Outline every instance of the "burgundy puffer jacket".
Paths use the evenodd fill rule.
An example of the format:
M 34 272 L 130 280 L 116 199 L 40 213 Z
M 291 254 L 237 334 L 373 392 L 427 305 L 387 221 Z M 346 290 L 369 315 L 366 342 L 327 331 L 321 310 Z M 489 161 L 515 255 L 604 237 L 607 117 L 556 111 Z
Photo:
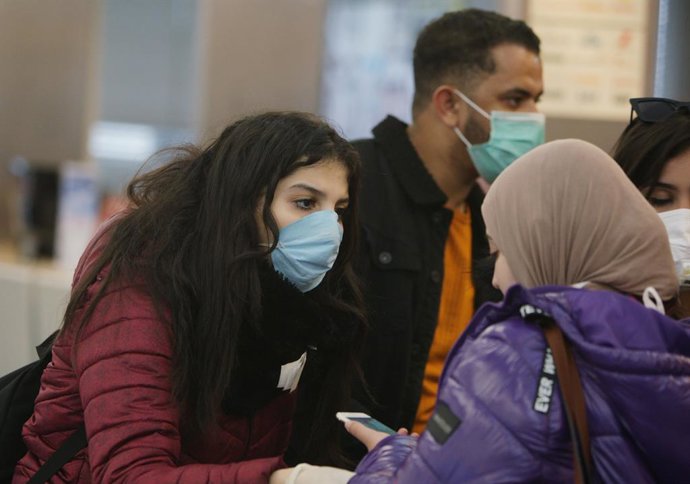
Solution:
M 210 433 L 192 441 L 180 437 L 180 413 L 171 395 L 171 364 L 172 350 L 169 329 L 157 316 L 151 300 L 141 288 L 129 285 L 110 287 L 96 308 L 92 318 L 80 335 L 78 346 L 73 354 L 73 334 L 61 333 L 54 346 L 52 362 L 44 372 L 33 416 L 24 426 L 23 436 L 29 452 L 16 467 L 13 483 L 24 483 L 84 421 L 89 445 L 54 476 L 51 482 L 191 482 L 266 482 L 273 471 L 285 466 L 282 456 L 287 448 L 295 405 L 295 393 L 281 393 L 250 418 L 224 416 Z M 94 261 L 105 237 L 95 238 L 75 272 L 75 283 Z M 98 275 L 88 290 L 89 299 L 99 290 L 105 272 Z

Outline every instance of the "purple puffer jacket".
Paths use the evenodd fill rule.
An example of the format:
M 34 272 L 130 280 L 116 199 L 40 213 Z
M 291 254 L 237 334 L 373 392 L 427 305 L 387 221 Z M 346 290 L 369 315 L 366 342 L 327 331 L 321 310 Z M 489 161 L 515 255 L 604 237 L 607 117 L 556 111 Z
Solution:
M 673 320 L 641 305 L 634 299 L 611 292 L 552 287 L 529 290 L 516 286 L 509 290 L 503 305 L 483 305 L 448 357 L 439 388 L 439 403 L 426 431 L 419 437 L 388 436 L 361 461 L 350 483 L 523 482 L 573 482 L 572 447 L 556 384 L 551 395 L 542 377 L 550 372 L 544 338 L 540 328 L 520 318 L 519 309 L 524 303 L 539 307 L 553 316 L 573 346 L 585 393 L 591 445 L 596 475 L 601 482 L 687 482 L 690 477 L 690 325 Z

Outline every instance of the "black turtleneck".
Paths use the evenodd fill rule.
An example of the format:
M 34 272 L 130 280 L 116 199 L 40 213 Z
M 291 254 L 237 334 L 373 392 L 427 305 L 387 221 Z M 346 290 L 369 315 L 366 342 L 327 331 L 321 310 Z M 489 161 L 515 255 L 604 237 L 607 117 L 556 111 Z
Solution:
M 277 388 L 281 366 L 299 359 L 303 353 L 307 351 L 307 363 L 300 379 L 300 388 L 318 381 L 318 376 L 325 371 L 334 348 L 343 343 L 343 338 L 351 338 L 350 326 L 336 317 L 319 303 L 319 288 L 303 293 L 277 273 L 270 265 L 261 265 L 259 273 L 262 291 L 262 313 L 242 327 L 238 347 L 237 362 L 230 386 L 223 402 L 223 409 L 227 414 L 242 415 L 251 415 L 284 390 Z

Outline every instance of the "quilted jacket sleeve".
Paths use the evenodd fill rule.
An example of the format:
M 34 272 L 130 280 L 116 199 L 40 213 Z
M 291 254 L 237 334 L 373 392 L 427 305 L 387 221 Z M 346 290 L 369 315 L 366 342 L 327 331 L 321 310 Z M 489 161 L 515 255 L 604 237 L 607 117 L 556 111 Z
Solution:
M 409 436 L 397 435 L 392 435 L 382 440 L 375 448 L 364 457 L 357 467 L 356 474 L 348 483 L 384 483 L 391 482 L 395 474 L 416 447 L 417 443 L 417 438 Z
M 457 419 L 457 424 L 450 427 L 441 443 L 428 430 L 421 435 L 415 448 L 406 447 L 401 437 L 390 437 L 381 442 L 358 466 L 354 483 L 380 483 L 387 482 L 410 483 L 462 482 L 466 483 L 495 482 L 529 482 L 548 476 L 554 482 L 573 481 L 568 442 L 564 436 L 548 430 L 561 427 L 558 423 L 563 417 L 555 393 L 549 413 L 545 414 L 534 411 L 532 405 L 537 389 L 545 343 L 538 330 L 524 329 L 513 331 L 512 325 L 498 324 L 488 329 L 477 339 L 468 338 L 450 354 L 440 388 L 439 398 Z M 555 459 L 548 455 L 551 445 L 562 446 L 563 452 Z
M 179 429 L 179 412 L 171 397 L 171 340 L 166 327 L 160 320 L 151 302 L 145 294 L 131 287 L 120 287 L 109 291 L 97 305 L 94 315 L 82 333 L 76 349 L 75 371 L 77 376 L 88 440 L 88 454 L 93 482 L 195 482 L 266 482 L 273 471 L 284 466 L 281 456 L 217 465 L 197 464 L 181 465 L 181 441 Z

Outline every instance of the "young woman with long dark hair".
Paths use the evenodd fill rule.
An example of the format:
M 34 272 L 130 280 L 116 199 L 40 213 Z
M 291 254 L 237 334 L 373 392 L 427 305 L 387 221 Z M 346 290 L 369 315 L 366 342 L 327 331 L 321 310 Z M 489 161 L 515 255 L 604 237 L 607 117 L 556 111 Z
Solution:
M 100 228 L 78 265 L 61 332 L 54 344 L 52 362 L 45 371 L 34 411 L 23 432 L 28 452 L 16 468 L 14 482 L 24 482 L 46 461 L 74 430 L 85 424 L 88 446 L 54 475 L 53 482 L 261 482 L 282 465 L 289 445 L 297 460 L 338 464 L 335 413 L 348 398 L 348 383 L 364 326 L 361 296 L 350 262 L 357 243 L 356 216 L 359 161 L 351 146 L 328 125 L 314 116 L 298 113 L 268 113 L 246 118 L 229 126 L 205 149 L 190 147 L 168 151 L 171 161 L 134 179 L 127 189 L 131 207 Z

